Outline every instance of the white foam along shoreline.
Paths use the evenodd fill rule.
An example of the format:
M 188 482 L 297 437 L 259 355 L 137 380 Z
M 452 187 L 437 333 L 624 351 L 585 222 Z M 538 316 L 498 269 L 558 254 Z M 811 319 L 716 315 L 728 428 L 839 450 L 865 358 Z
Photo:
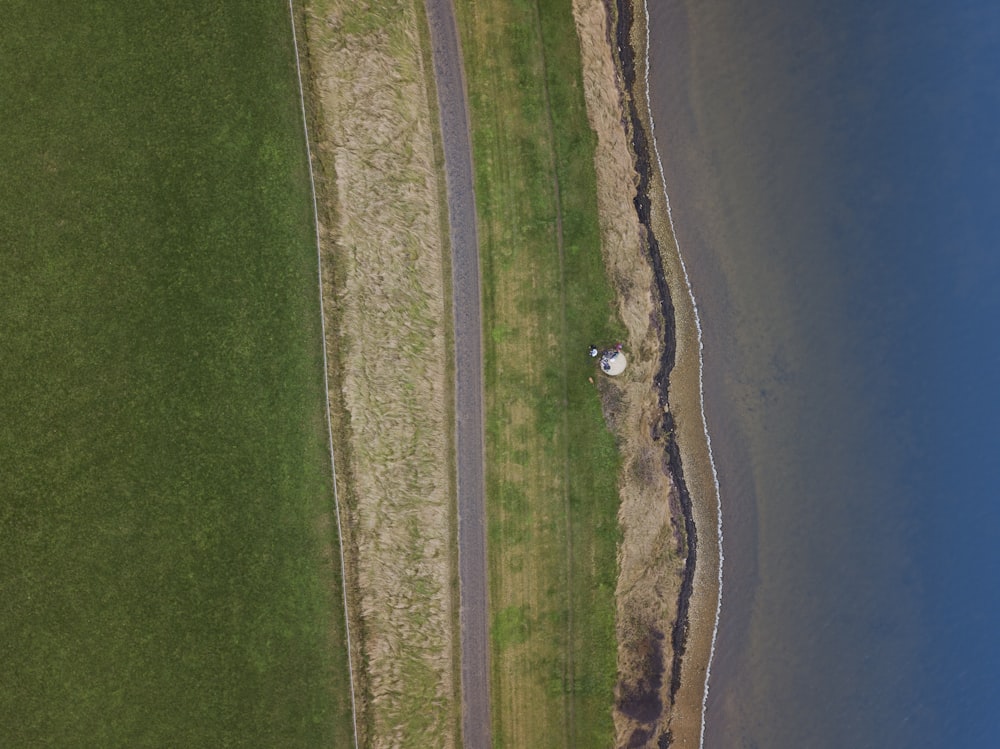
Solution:
M 709 460 L 715 487 L 717 505 L 716 510 L 719 554 L 718 573 L 718 594 L 708 663 L 706 667 L 705 682 L 702 701 L 699 749 L 704 749 L 705 717 L 711 674 L 711 668 L 714 658 L 722 604 L 724 558 L 721 495 L 705 410 L 704 385 L 703 337 L 698 307 L 675 229 L 665 175 L 655 133 L 655 124 L 650 101 L 649 70 L 649 58 L 650 42 L 648 0 L 643 0 L 643 7 L 645 31 L 644 70 L 644 82 L 647 114 L 650 128 L 650 136 L 657 162 L 668 219 L 674 238 L 678 257 L 694 313 L 698 345 L 699 408 L 708 450 Z

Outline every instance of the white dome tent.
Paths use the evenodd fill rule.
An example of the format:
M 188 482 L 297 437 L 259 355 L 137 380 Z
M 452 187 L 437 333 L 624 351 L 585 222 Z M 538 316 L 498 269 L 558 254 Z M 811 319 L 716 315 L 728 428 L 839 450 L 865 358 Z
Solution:
M 616 376 L 622 373 L 625 369 L 627 365 L 627 360 L 621 350 L 621 344 L 618 344 L 615 348 L 603 351 L 599 351 L 596 346 L 591 345 L 589 349 L 589 353 L 592 358 L 600 357 L 599 363 L 602 372 L 610 376 Z
M 627 363 L 625 356 L 619 351 L 607 352 L 601 359 L 601 368 L 604 373 L 610 376 L 616 376 L 620 374 L 625 370 Z

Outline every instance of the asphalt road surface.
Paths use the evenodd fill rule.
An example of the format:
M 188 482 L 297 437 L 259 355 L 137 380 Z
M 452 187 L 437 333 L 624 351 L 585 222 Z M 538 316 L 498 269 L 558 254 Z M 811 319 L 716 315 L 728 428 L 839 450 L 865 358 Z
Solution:
M 461 642 L 462 731 L 465 749 L 487 749 L 491 744 L 488 615 L 485 518 L 481 296 L 471 150 L 462 63 L 452 0 L 426 0 L 445 161 L 448 210 L 452 255 L 455 338 L 457 493 Z

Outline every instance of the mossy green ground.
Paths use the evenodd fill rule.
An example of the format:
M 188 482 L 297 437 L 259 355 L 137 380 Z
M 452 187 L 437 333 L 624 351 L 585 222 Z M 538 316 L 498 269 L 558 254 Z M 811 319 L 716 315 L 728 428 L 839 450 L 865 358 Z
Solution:
M 0 744 L 7 746 L 349 746 L 350 724 L 341 604 L 332 524 L 313 219 L 287 6 L 280 3 L 135 1 L 127 3 L 7 3 L 0 57 L 0 158 L 5 170 L 0 185 L 0 355 L 0 463 L 2 467 L 0 621 Z
M 484 291 L 487 468 L 493 651 L 493 727 L 496 746 L 606 747 L 614 741 L 611 714 L 615 673 L 614 591 L 616 578 L 618 452 L 602 418 L 598 394 L 588 378 L 600 376 L 587 354 L 588 343 L 611 344 L 621 335 L 601 254 L 593 157 L 595 137 L 588 123 L 582 89 L 580 56 L 570 0 L 486 0 L 457 4 L 471 112 Z

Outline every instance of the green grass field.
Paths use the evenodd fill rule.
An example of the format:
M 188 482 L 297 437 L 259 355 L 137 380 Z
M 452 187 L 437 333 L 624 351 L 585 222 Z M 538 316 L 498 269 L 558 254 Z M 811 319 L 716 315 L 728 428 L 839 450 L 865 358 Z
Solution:
M 15 3 L 7 3 L 0 57 L 0 208 L 0 472 L 0 598 L 0 664 L 0 746 L 349 746 L 350 716 L 324 405 L 316 261 L 308 177 L 287 7 L 279 2 Z
M 457 4 L 471 108 L 483 277 L 487 405 L 487 475 L 491 587 L 494 738 L 497 746 L 604 747 L 614 742 L 611 713 L 616 666 L 614 595 L 616 576 L 618 452 L 602 418 L 598 394 L 587 378 L 599 376 L 586 351 L 588 343 L 609 344 L 621 336 L 601 255 L 593 158 L 595 138 L 588 123 L 582 89 L 579 53 L 570 0 L 487 0 Z

